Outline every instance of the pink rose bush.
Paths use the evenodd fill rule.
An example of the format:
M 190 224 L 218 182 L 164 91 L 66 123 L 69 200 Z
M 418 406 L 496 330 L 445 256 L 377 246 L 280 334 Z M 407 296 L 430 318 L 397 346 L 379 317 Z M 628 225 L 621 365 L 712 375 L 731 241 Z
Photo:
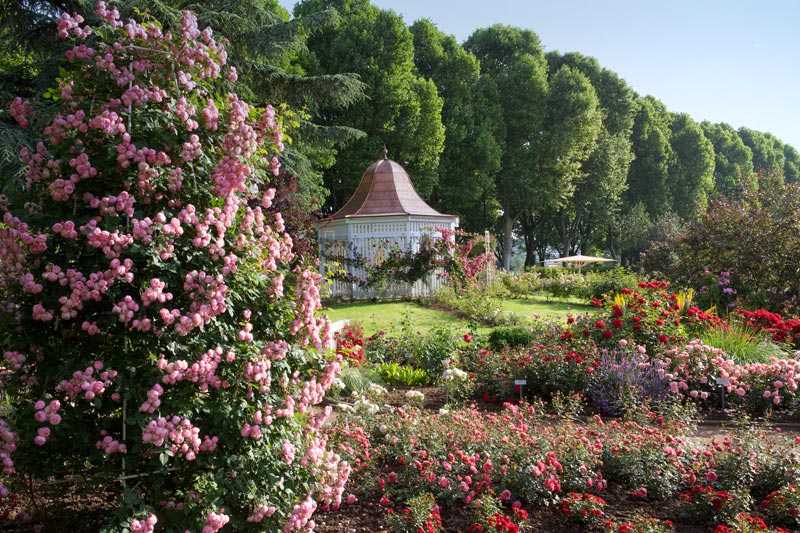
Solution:
M 267 211 L 277 192 L 268 183 L 279 171 L 283 137 L 280 117 L 271 106 L 254 109 L 230 91 L 236 76 L 227 64 L 224 46 L 187 11 L 174 29 L 153 21 L 122 20 L 116 9 L 99 1 L 100 26 L 90 27 L 79 14 L 63 14 L 57 21 L 57 34 L 71 42 L 58 83 L 53 113 L 35 117 L 36 103 L 15 99 L 10 111 L 21 127 L 45 122 L 40 140 L 19 154 L 26 170 L 24 194 L 0 213 L 0 293 L 3 334 L 0 387 L 11 407 L 0 422 L 0 494 L 7 494 L 12 479 L 69 476 L 97 477 L 118 487 L 120 512 L 112 530 L 151 531 L 164 526 L 172 530 L 214 532 L 220 529 L 294 531 L 308 526 L 317 503 L 338 506 L 349 469 L 320 433 L 323 418 L 312 411 L 339 374 L 339 358 L 321 351 L 330 341 L 329 322 L 317 317 L 320 277 L 296 255 L 280 215 Z
M 800 399 L 797 391 L 800 378 L 800 359 L 771 357 L 768 363 L 737 363 L 722 350 L 705 345 L 699 340 L 694 340 L 680 348 L 672 348 L 660 355 L 667 368 L 662 371 L 662 376 L 670 385 L 674 393 L 682 394 L 696 401 L 706 403 L 719 402 L 723 388 L 725 392 L 727 404 L 737 404 L 745 406 L 750 412 L 761 413 L 767 408 L 780 409 L 792 409 Z M 716 383 L 718 377 L 724 380 L 721 385 Z

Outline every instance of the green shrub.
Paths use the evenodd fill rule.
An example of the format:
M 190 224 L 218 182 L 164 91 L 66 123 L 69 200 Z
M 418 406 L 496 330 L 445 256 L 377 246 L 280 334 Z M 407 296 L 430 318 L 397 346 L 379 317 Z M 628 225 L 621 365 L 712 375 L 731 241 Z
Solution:
M 406 359 L 414 366 L 425 370 L 428 374 L 436 379 L 443 369 L 443 361 L 450 360 L 456 352 L 462 342 L 461 337 L 448 328 L 435 328 L 426 334 L 409 336 L 401 340 L 401 344 L 406 350 Z
M 440 306 L 446 307 L 467 320 L 486 325 L 492 326 L 511 323 L 516 319 L 510 314 L 505 314 L 500 311 L 501 305 L 499 300 L 478 289 L 464 290 L 457 290 L 451 287 L 447 287 L 434 294 L 433 303 Z
M 519 274 L 507 272 L 498 272 L 496 281 L 492 287 L 501 286 L 511 298 L 526 298 L 541 290 L 543 283 L 543 277 L 538 271 L 527 271 Z M 501 290 L 496 289 L 498 296 Z
M 683 286 L 692 287 L 702 295 L 704 286 L 710 296 L 721 296 L 723 301 L 734 295 L 738 302 L 748 308 L 764 307 L 773 312 L 796 314 L 800 309 L 800 287 L 797 283 L 797 266 L 800 262 L 800 241 L 797 237 L 797 227 L 800 222 L 800 189 L 796 183 L 789 183 L 779 186 L 762 188 L 756 191 L 744 191 L 736 198 L 721 196 L 714 200 L 702 216 L 687 225 L 685 229 L 653 245 L 643 257 L 642 265 L 649 272 L 661 272 L 668 279 Z M 730 281 L 726 286 L 722 278 Z
M 364 358 L 373 365 L 380 365 L 386 362 L 404 362 L 404 353 L 399 347 L 401 342 L 400 339 L 385 336 L 387 335 L 382 331 L 364 340 Z
M 581 272 L 559 268 L 557 269 L 548 269 L 556 271 L 555 275 L 544 280 L 541 289 L 545 294 L 557 299 L 566 299 L 572 297 L 581 297 L 585 284 L 585 278 Z
M 525 346 L 531 343 L 535 337 L 535 333 L 526 328 L 519 326 L 512 326 L 510 327 L 498 327 L 491 331 L 488 342 L 489 346 L 492 350 L 498 351 L 507 346 L 510 347 Z
M 619 293 L 624 289 L 635 289 L 640 279 L 637 275 L 627 268 L 619 267 L 614 268 L 589 272 L 584 276 L 585 283 L 581 291 L 581 297 L 589 301 L 593 298 L 602 298 L 603 295 L 611 293 Z

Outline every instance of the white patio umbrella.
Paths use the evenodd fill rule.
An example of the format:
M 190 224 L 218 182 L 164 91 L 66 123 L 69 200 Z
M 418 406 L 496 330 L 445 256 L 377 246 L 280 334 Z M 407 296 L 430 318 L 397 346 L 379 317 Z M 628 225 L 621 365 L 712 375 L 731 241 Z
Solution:
M 617 260 L 606 258 L 593 256 L 579 255 L 569 256 L 550 260 L 548 261 L 555 262 L 565 263 L 577 268 L 581 268 L 591 263 L 602 262 L 613 262 Z

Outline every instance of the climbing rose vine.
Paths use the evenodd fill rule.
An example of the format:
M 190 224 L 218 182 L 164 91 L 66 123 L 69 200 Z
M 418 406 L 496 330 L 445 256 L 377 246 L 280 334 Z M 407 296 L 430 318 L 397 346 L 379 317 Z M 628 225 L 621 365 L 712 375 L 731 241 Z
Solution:
M 256 109 L 233 95 L 236 71 L 226 65 L 225 48 L 187 12 L 171 32 L 156 20 L 122 21 L 115 7 L 97 3 L 98 24 L 90 28 L 79 15 L 63 14 L 56 23 L 59 36 L 72 41 L 49 104 L 15 100 L 9 112 L 23 128 L 42 123 L 41 140 L 20 153 L 26 169 L 24 205 L 8 205 L 0 224 L 0 284 L 2 343 L 0 386 L 6 403 L 0 415 L 0 496 L 15 490 L 14 479 L 82 476 L 118 489 L 120 516 L 109 518 L 108 530 L 148 531 L 291 530 L 314 527 L 310 516 L 318 506 L 337 506 L 350 467 L 328 448 L 319 428 L 328 412 L 315 408 L 339 372 L 338 358 L 321 349 L 330 341 L 329 321 L 314 317 L 319 306 L 318 275 L 295 256 L 280 214 L 267 212 L 277 192 L 268 183 L 279 170 L 278 153 L 284 148 L 279 118 L 272 107 Z

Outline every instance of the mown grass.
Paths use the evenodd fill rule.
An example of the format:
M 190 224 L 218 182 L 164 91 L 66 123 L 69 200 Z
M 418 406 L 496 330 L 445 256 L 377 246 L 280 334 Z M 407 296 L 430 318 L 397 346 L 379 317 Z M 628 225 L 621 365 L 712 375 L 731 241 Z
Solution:
M 351 324 L 359 324 L 364 330 L 364 335 L 369 336 L 382 330 L 390 336 L 399 336 L 407 327 L 412 331 L 427 332 L 436 327 L 449 326 L 457 328 L 463 324 L 463 319 L 442 310 L 422 306 L 414 302 L 359 302 L 355 303 L 337 303 L 324 308 L 323 312 L 327 314 L 332 321 L 349 320 Z M 593 307 L 571 301 L 549 301 L 543 298 L 509 299 L 501 301 L 501 313 L 513 313 L 519 319 L 521 324 L 531 324 L 538 320 L 563 322 L 568 315 L 576 315 L 590 311 Z M 487 333 L 492 329 L 481 327 L 478 333 Z
M 360 302 L 356 303 L 341 303 L 322 309 L 332 321 L 348 319 L 350 323 L 362 326 L 366 337 L 383 330 L 390 336 L 399 336 L 404 331 L 404 324 L 410 324 L 411 330 L 416 331 L 427 332 L 436 327 L 445 326 L 457 327 L 463 322 L 460 318 L 443 311 L 425 307 L 413 302 Z
M 576 301 L 548 300 L 542 297 L 535 297 L 528 299 L 510 299 L 502 300 L 502 312 L 507 313 L 512 312 L 516 315 L 520 316 L 523 322 L 531 322 L 537 319 L 553 322 L 553 321 L 562 322 L 570 315 L 575 316 L 592 311 L 594 307 Z

